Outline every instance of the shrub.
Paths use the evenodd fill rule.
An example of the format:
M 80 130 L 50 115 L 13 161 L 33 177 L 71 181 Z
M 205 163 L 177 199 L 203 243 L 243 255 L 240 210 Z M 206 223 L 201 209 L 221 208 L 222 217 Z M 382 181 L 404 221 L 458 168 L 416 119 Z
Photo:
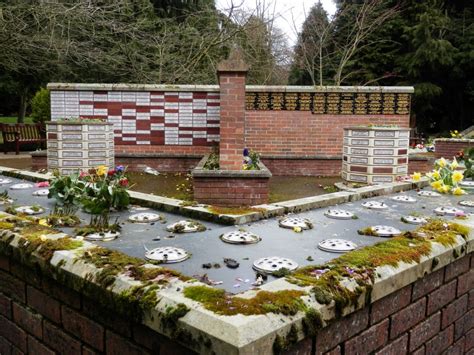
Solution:
M 31 117 L 33 118 L 33 122 L 42 123 L 50 120 L 51 113 L 50 112 L 50 92 L 46 88 L 42 88 L 37 91 L 31 101 L 31 105 L 32 109 Z

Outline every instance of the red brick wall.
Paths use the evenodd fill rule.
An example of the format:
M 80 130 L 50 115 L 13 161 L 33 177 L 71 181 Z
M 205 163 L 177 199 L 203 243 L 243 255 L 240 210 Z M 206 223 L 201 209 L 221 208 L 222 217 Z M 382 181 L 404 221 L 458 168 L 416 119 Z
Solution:
M 474 257 L 472 253 L 451 264 L 393 293 L 363 309 L 339 320 L 318 332 L 315 339 L 309 338 L 298 344 L 287 354 L 310 354 L 315 343 L 315 354 L 335 355 L 340 354 L 350 355 L 357 354 L 427 354 L 474 354 Z
M 435 140 L 435 154 L 437 159 L 443 157 L 451 160 L 455 156 L 461 151 L 465 149 L 465 148 L 474 147 L 474 140 L 465 141 L 453 140 Z
M 52 355 L 56 353 L 72 355 L 81 355 L 102 353 L 127 355 L 132 354 L 194 354 L 191 350 L 186 349 L 146 327 L 119 316 L 116 311 L 102 309 L 97 302 L 61 285 L 49 278 L 42 276 L 33 269 L 28 269 L 3 256 L 0 256 L 0 354 L 5 355 L 15 354 Z
M 248 147 L 253 149 L 264 155 L 284 155 L 295 157 L 320 155 L 327 156 L 342 155 L 343 127 L 372 124 L 389 125 L 397 125 L 401 127 L 409 127 L 409 115 L 321 115 L 313 114 L 309 111 L 248 111 L 246 113 L 246 143 Z
M 248 206 L 268 203 L 269 189 L 268 184 L 269 178 L 227 178 L 197 177 L 193 177 L 194 199 L 201 203 L 216 205 L 235 206 Z

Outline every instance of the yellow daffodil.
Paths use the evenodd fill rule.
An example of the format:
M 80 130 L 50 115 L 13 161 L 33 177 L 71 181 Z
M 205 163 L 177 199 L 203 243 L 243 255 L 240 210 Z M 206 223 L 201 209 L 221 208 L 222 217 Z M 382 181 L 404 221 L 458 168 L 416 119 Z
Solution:
M 430 179 L 433 179 L 433 173 L 431 172 L 427 173 L 424 175 Z
M 457 168 L 459 165 L 455 157 L 450 165 L 451 169 L 453 169 L 453 170 Z
M 433 182 L 432 181 L 431 185 L 434 189 L 438 190 L 442 187 L 443 183 L 441 180 L 437 180 Z
M 415 172 L 412 176 L 413 181 L 418 182 L 416 181 L 420 181 L 421 177 L 421 173 Z
M 295 226 L 294 228 L 293 226 L 293 231 L 298 233 L 302 232 L 302 228 L 297 226 Z
M 465 191 L 459 187 L 457 187 L 453 189 L 452 192 L 453 195 L 461 195 L 465 194 Z
M 455 171 L 452 175 L 452 181 L 456 183 L 457 183 L 463 180 L 464 177 L 462 172 L 458 171 Z
M 98 176 L 102 176 L 107 174 L 108 168 L 106 166 L 102 165 L 96 168 L 96 173 Z
M 432 172 L 432 176 L 433 178 L 438 180 L 439 178 L 440 180 L 440 174 L 439 170 L 435 170 Z
M 48 224 L 46 219 L 39 219 L 38 224 L 40 225 L 49 227 L 50 225 Z
M 442 168 L 443 168 L 447 165 L 447 161 L 443 158 L 440 158 L 437 162 L 438 165 Z
M 450 191 L 450 187 L 449 185 L 445 185 L 443 184 L 441 188 L 441 192 L 444 193 L 448 193 Z

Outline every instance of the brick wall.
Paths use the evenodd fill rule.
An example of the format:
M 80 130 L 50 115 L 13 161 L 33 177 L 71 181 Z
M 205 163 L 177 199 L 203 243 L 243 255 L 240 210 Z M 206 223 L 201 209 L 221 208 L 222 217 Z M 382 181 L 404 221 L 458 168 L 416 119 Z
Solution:
M 323 115 L 313 114 L 309 111 L 267 111 L 255 110 L 246 112 L 246 145 L 264 155 L 285 155 L 289 157 L 299 157 L 319 155 L 324 156 L 342 155 L 343 133 L 343 127 L 372 124 L 389 125 L 396 125 L 403 127 L 409 127 L 409 115 Z
M 310 354 L 313 349 L 316 354 L 334 355 L 339 354 L 351 355 L 356 354 L 375 354 L 379 355 L 394 354 L 470 354 L 474 353 L 474 257 L 472 253 L 379 300 L 367 307 L 335 322 L 320 331 L 314 339 L 309 338 L 296 345 L 288 354 Z
M 26 268 L 4 256 L 0 256 L 0 354 L 5 355 L 15 354 L 52 355 L 56 353 L 74 355 L 99 354 L 164 354 L 194 354 L 191 350 L 185 348 L 142 325 L 133 322 L 120 316 L 115 310 L 106 310 L 100 307 L 97 302 L 61 285 L 52 279 L 41 275 L 37 270 Z
M 435 139 L 435 154 L 437 159 L 443 157 L 450 160 L 460 152 L 469 147 L 474 147 L 474 139 L 465 140 L 457 139 Z

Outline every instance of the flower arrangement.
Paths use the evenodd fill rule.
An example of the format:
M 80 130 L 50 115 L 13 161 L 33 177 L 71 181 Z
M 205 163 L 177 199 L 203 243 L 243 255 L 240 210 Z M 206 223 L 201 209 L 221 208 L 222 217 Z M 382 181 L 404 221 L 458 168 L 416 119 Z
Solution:
M 56 172 L 55 177 L 51 183 L 49 197 L 55 198 L 58 205 L 63 207 L 63 211 L 75 211 L 79 206 L 92 215 L 89 225 L 85 229 L 90 232 L 101 232 L 111 230 L 116 230 L 120 227 L 116 224 L 109 225 L 109 218 L 111 209 L 120 210 L 128 207 L 130 200 L 127 190 L 129 186 L 129 181 L 125 174 L 127 170 L 122 166 L 118 166 L 114 169 L 109 170 L 106 166 L 98 166 L 97 168 L 91 169 L 87 172 L 83 171 L 69 176 L 62 176 Z M 82 228 L 77 228 L 76 232 L 83 235 Z
M 247 149 L 249 148 L 244 148 L 243 153 L 243 167 L 242 165 L 243 170 L 260 170 L 259 165 L 260 161 L 260 157 L 258 153 L 252 150 Z
M 459 165 L 455 157 L 452 162 L 449 161 L 443 158 L 442 158 L 435 161 L 435 165 L 433 171 L 425 175 L 430 179 L 432 188 L 436 190 L 441 193 L 450 193 L 454 195 L 461 195 L 465 193 L 465 191 L 457 185 L 465 178 L 462 172 L 456 169 Z M 421 173 L 414 173 L 412 176 L 413 181 L 419 181 L 421 178 Z
M 451 138 L 462 138 L 461 132 L 460 134 L 458 131 L 459 130 L 451 130 L 450 133 Z

